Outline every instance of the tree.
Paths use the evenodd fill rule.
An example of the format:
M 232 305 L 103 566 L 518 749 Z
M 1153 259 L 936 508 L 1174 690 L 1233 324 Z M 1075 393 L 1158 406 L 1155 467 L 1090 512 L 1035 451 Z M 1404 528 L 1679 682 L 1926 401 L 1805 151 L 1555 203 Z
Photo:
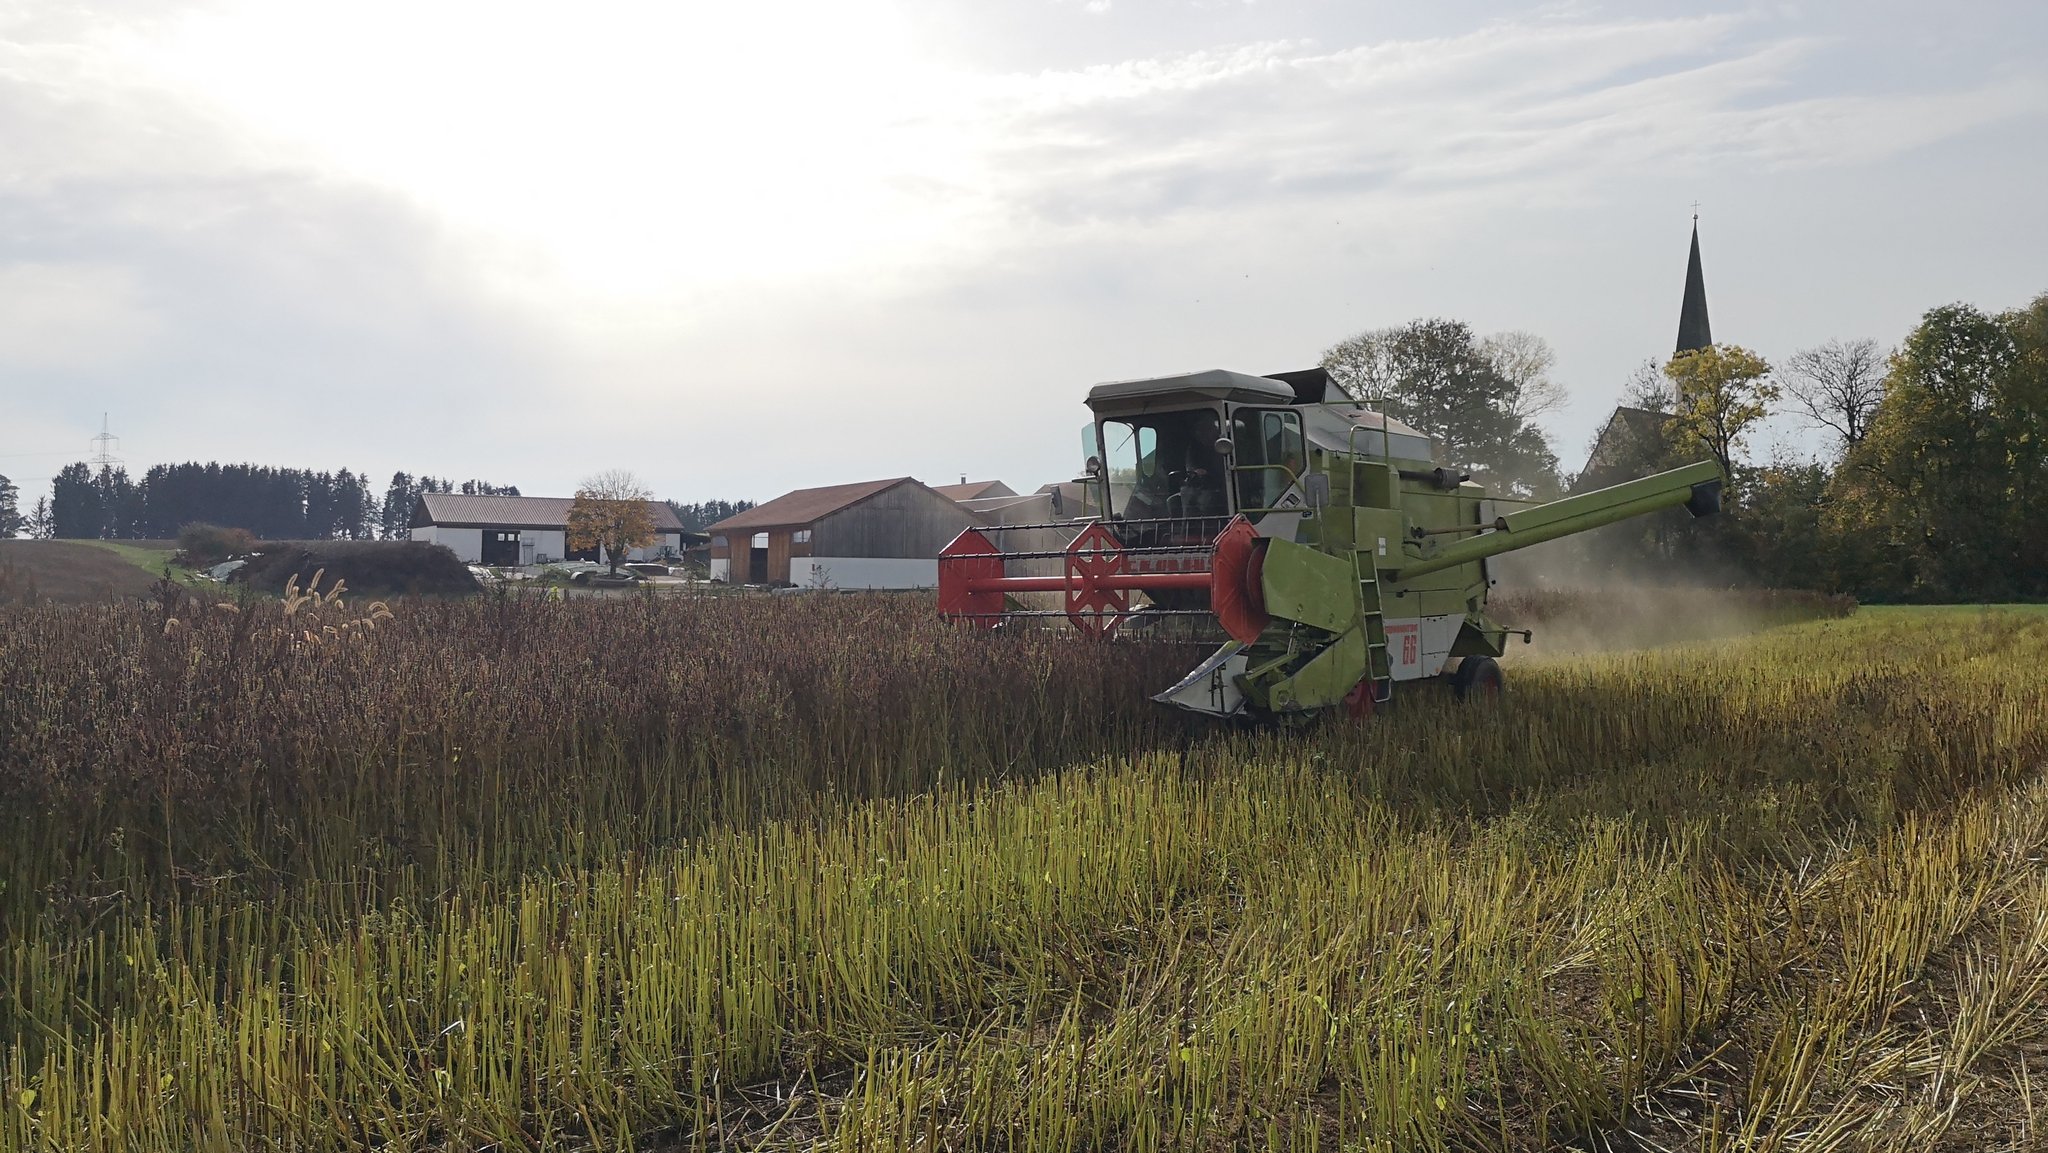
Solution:
M 1563 406 L 1567 398 L 1563 386 L 1548 375 L 1555 364 L 1555 355 L 1544 339 L 1537 335 L 1523 331 L 1509 331 L 1488 336 L 1479 342 L 1479 352 L 1510 387 L 1507 410 L 1518 421 L 1527 422 L 1552 412 Z
M 1866 433 L 1845 455 L 1830 490 L 1829 526 L 1859 573 L 1859 595 L 1925 600 L 1997 600 L 2048 595 L 2048 532 L 2037 512 L 2048 489 L 2048 294 L 2023 309 L 1995 315 L 1957 303 L 1930 310 L 1894 353 Z
M 4 475 L 0 475 L 0 539 L 12 539 L 24 526 L 24 519 L 20 513 L 18 504 L 19 492 L 18 487 Z
M 745 500 L 737 501 L 714 500 L 697 503 L 680 503 L 669 499 L 666 503 L 675 514 L 682 527 L 688 531 L 700 531 L 719 521 L 732 517 L 755 507 L 755 502 Z
M 1764 359 L 1739 345 L 1716 345 L 1677 354 L 1663 369 L 1675 388 L 1677 405 L 1672 424 L 1679 441 L 1696 440 L 1713 454 L 1731 485 L 1736 481 L 1734 456 L 1748 430 L 1767 414 L 1769 403 L 1779 398 L 1779 388 L 1769 379 L 1770 367 Z
M 102 534 L 104 519 L 101 490 L 95 482 L 90 466 L 82 461 L 64 467 L 53 480 L 50 511 L 52 536 L 61 539 L 98 539 Z
M 394 473 L 382 501 L 379 520 L 380 535 L 385 540 L 404 539 L 409 535 L 409 526 L 415 495 L 413 478 L 404 471 Z
M 345 468 L 336 474 L 333 492 L 336 528 L 336 535 L 344 539 L 359 540 L 375 539 L 376 535 L 370 495 L 365 476 L 358 475 Z
M 1443 464 L 1472 471 L 1482 482 L 1519 495 L 1548 495 L 1558 488 L 1556 458 L 1543 435 L 1528 417 L 1548 402 L 1547 347 L 1525 334 L 1509 334 L 1495 352 L 1513 358 L 1519 382 L 1504 373 L 1462 320 L 1417 319 L 1402 326 L 1359 333 L 1326 350 L 1322 362 L 1338 385 L 1356 398 L 1376 400 L 1382 409 L 1437 440 Z
M 52 511 L 48 497 L 38 497 L 37 503 L 25 519 L 24 528 L 32 539 L 51 539 L 54 531 Z
M 1363 331 L 1341 341 L 1324 352 L 1320 362 L 1340 389 L 1355 400 L 1377 402 L 1395 387 L 1392 345 L 1400 329 L 1390 327 Z
M 601 547 L 614 575 L 630 549 L 650 544 L 655 538 L 650 491 L 628 470 L 607 470 L 585 479 L 578 487 L 567 517 L 567 547 L 572 551 Z
M 1654 412 L 1669 413 L 1677 406 L 1671 380 L 1665 373 L 1663 364 L 1654 358 L 1648 358 L 1635 368 L 1624 385 L 1622 405 Z
M 104 539 L 130 539 L 146 536 L 147 526 L 145 498 L 141 488 L 132 482 L 123 467 L 103 464 L 94 481 L 99 491 L 102 516 L 100 536 Z
M 1818 347 L 1796 352 L 1786 363 L 1786 387 L 1801 414 L 1813 424 L 1833 431 L 1847 448 L 1860 442 L 1867 433 L 1869 422 L 1883 396 L 1884 359 L 1875 340 L 1863 339 L 1846 342 L 1834 339 Z

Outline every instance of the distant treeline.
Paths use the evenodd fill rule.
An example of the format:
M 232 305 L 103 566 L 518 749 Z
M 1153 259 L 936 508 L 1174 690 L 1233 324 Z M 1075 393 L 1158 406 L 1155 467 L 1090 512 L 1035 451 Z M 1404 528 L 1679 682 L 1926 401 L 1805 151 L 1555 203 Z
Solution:
M 698 503 L 684 503 L 671 500 L 665 502 L 674 512 L 686 531 L 702 531 L 712 524 L 756 507 L 756 503 L 751 501 L 734 501 L 715 500 Z
M 395 472 L 379 498 L 366 475 L 346 469 L 333 472 L 214 462 L 156 465 L 135 480 L 120 466 L 93 467 L 81 461 L 65 467 L 52 482 L 51 492 L 29 508 L 19 508 L 16 488 L 0 476 L 0 536 L 24 530 L 32 536 L 66 539 L 172 539 L 188 524 L 203 523 L 244 530 L 262 539 L 405 539 L 420 496 L 429 493 L 520 496 L 519 487 L 475 479 L 461 481 Z M 697 503 L 667 502 L 687 528 L 696 529 L 753 507 L 753 502 L 711 501 Z
M 137 481 L 119 466 L 104 466 L 96 473 L 83 462 L 67 466 L 53 479 L 51 495 L 25 517 L 30 534 L 65 539 L 170 539 L 188 524 L 205 523 L 241 529 L 264 539 L 369 539 L 402 537 L 419 493 L 458 491 L 453 481 L 396 473 L 380 502 L 365 476 L 346 469 L 333 472 L 241 464 L 188 463 L 153 466 Z M 458 486 L 462 492 L 519 495 L 516 487 L 471 480 Z

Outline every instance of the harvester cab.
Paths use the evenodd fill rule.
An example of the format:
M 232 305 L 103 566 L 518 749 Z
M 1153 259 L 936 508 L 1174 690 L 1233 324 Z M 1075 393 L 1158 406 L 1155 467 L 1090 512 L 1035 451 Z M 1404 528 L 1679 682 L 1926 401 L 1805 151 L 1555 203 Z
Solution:
M 1341 708 L 1364 715 L 1387 701 L 1396 683 L 1446 676 L 1462 696 L 1499 690 L 1498 658 L 1510 633 L 1487 617 L 1488 557 L 1669 507 L 1684 506 L 1696 516 L 1717 512 L 1723 476 L 1712 460 L 1542 505 L 1495 499 L 1466 476 L 1439 464 L 1429 436 L 1337 393 L 1322 369 L 1258 376 L 1219 370 L 1098 385 L 1087 396 L 1095 421 L 1084 434 L 1090 501 L 1103 515 L 1057 524 L 995 525 L 963 531 L 939 556 L 939 599 L 942 616 L 989 627 L 1012 621 L 1061 618 L 1085 633 L 1106 637 L 1137 620 L 1188 616 L 1213 620 L 1228 637 L 1213 654 L 1155 700 L 1214 716 L 1269 720 Z M 1002 549 L 1006 537 L 1042 542 L 1051 531 L 1064 547 Z

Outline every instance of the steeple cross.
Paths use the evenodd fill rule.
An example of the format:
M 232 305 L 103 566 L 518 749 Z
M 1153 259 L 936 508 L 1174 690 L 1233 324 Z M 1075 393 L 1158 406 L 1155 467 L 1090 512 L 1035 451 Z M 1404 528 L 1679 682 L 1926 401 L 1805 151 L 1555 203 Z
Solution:
M 1701 203 L 1695 200 L 1691 206 L 1693 210 L 1693 220 L 1696 224 L 1699 215 L 1698 210 Z

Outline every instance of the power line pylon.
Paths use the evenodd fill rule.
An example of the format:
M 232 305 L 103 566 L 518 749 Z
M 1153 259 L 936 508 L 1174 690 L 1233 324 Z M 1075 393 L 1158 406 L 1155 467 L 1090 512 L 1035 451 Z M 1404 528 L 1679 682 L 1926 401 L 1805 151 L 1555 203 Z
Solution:
M 119 445 L 119 438 L 112 435 L 108 429 L 108 415 L 103 413 L 102 432 L 91 439 L 95 450 L 90 462 L 96 471 L 122 463 L 121 459 L 115 452 Z

